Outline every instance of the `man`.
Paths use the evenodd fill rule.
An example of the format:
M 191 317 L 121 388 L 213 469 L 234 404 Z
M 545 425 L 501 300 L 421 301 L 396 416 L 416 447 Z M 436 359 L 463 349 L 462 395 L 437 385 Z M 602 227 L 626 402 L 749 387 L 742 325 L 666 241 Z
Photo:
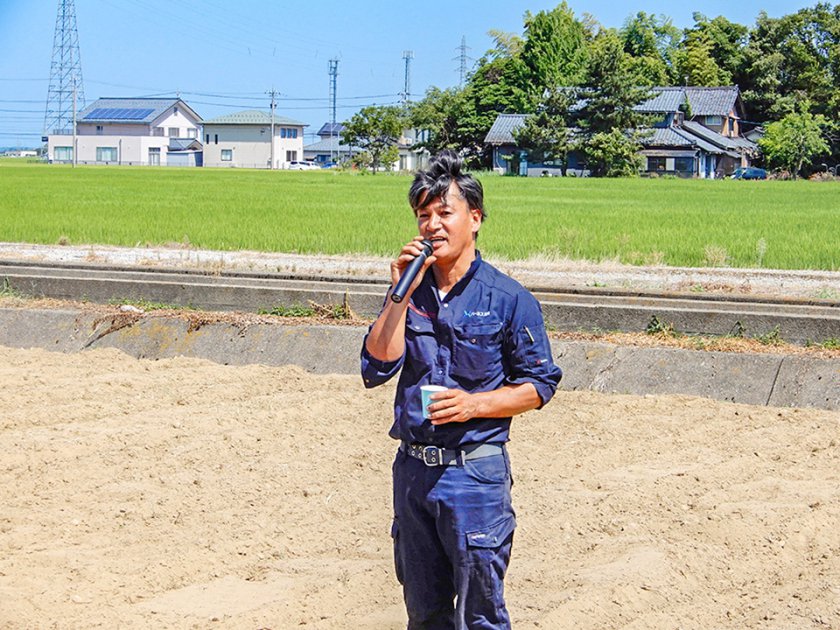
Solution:
M 512 481 L 506 446 L 512 416 L 545 405 L 553 395 L 562 373 L 553 363 L 539 304 L 526 289 L 482 260 L 475 241 L 485 216 L 482 185 L 471 176 L 461 173 L 461 160 L 453 153 L 445 151 L 432 160 L 428 170 L 417 172 L 408 197 L 417 219 L 419 235 L 403 247 L 397 259 L 391 263 L 392 290 L 411 261 L 422 253 L 421 239 L 430 241 L 434 248 L 401 303 L 389 299 L 365 338 L 361 355 L 361 369 L 366 388 L 382 384 L 402 369 L 395 398 L 395 419 L 389 435 L 401 442 L 393 468 L 395 518 L 392 527 L 397 577 L 403 588 L 410 629 L 510 628 L 503 595 L 503 582 L 510 556 L 515 520 L 510 494 Z M 422 416 L 420 386 L 432 384 L 448 388 L 432 397 L 429 420 Z

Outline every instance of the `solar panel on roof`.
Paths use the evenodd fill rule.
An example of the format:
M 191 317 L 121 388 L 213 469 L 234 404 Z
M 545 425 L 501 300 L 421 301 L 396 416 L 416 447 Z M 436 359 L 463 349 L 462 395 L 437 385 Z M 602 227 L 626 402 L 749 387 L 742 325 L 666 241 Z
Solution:
M 141 120 L 145 118 L 150 114 L 154 112 L 154 109 L 126 108 L 96 108 L 86 115 L 84 119 L 111 120 Z

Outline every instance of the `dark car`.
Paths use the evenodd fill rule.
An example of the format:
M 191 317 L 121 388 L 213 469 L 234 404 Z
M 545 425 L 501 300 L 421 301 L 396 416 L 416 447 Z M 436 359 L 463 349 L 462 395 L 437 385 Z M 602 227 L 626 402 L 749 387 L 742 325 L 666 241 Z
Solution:
M 753 180 L 762 180 L 767 179 L 767 173 L 765 169 L 754 167 L 740 167 L 735 169 L 731 177 L 734 179 Z

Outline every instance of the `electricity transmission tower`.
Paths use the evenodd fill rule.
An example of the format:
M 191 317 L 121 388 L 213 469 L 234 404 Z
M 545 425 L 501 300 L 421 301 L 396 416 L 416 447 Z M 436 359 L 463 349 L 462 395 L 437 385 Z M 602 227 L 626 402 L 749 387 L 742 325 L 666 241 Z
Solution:
M 466 54 L 470 49 L 466 44 L 466 40 L 465 36 L 462 36 L 461 45 L 455 49 L 459 51 L 459 56 L 452 60 L 459 60 L 459 86 L 463 86 L 467 73 L 467 62 L 470 58 Z
M 414 56 L 413 51 L 407 50 L 403 52 L 403 58 L 405 61 L 405 75 L 404 90 L 401 94 L 402 105 L 406 106 L 410 100 L 411 95 L 410 88 L 410 63 Z
M 59 0 L 55 30 L 48 93 L 45 112 L 44 135 L 55 134 L 72 134 L 76 111 L 84 106 L 85 101 L 81 67 L 77 26 L 74 0 Z

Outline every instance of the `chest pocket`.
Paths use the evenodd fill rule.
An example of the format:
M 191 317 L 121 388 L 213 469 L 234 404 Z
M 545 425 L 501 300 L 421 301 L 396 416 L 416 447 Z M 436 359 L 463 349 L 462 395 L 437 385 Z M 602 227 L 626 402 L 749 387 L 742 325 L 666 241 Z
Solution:
M 405 329 L 407 348 L 406 362 L 414 366 L 415 370 L 422 371 L 424 365 L 431 365 L 437 352 L 437 342 L 435 336 L 435 329 L 433 320 L 409 310 L 407 317 Z
M 502 322 L 482 324 L 467 324 L 454 328 L 454 354 L 452 368 L 452 374 L 467 378 L 474 381 L 480 381 L 493 374 L 500 368 L 502 361 Z

